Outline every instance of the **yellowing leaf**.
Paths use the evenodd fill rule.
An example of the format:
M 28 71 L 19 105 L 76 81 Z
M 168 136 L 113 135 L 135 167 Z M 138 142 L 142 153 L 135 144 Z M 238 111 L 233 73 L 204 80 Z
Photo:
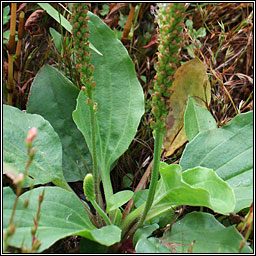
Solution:
M 204 102 L 210 103 L 211 89 L 209 83 L 204 81 L 207 81 L 207 74 L 204 65 L 198 58 L 194 58 L 178 68 L 174 76 L 174 81 L 172 87 L 173 92 L 170 98 L 171 111 L 167 117 L 166 123 L 167 127 L 167 132 L 165 135 L 164 140 L 165 156 L 169 156 L 173 154 L 175 150 L 182 146 L 187 140 L 184 129 L 184 113 L 186 108 L 188 96 L 194 97 L 198 102 L 200 104 L 204 105 Z

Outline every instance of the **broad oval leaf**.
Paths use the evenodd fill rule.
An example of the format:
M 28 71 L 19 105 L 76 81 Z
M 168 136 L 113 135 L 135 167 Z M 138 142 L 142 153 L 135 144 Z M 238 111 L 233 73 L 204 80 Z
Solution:
M 192 168 L 196 166 L 201 166 L 213 169 L 216 173 L 232 187 L 235 193 L 236 199 L 236 204 L 235 213 L 246 207 L 249 207 L 253 199 L 253 112 L 251 111 L 246 113 L 238 115 L 224 126 L 220 128 L 206 131 L 199 134 L 190 142 L 186 146 L 181 159 L 180 164 L 184 170 Z
M 123 190 L 125 191 L 121 191 L 114 194 L 110 197 L 107 203 L 107 212 L 109 212 L 116 209 L 120 207 L 130 200 L 133 196 L 133 191 L 127 190 Z
M 218 253 L 239 253 L 239 248 L 242 241 L 243 237 L 237 230 L 234 225 L 232 226 L 226 227 L 216 220 L 212 214 L 201 212 L 193 212 L 185 215 L 185 217 L 178 221 L 173 224 L 171 229 L 160 239 L 161 243 L 170 248 L 170 251 L 173 253 Z M 246 243 L 240 253 L 252 253 L 252 250 Z
M 187 62 L 178 68 L 174 76 L 174 80 L 173 84 L 171 88 L 173 91 L 170 98 L 170 106 L 172 110 L 169 113 L 166 120 L 167 130 L 164 139 L 164 147 L 166 151 L 166 157 L 174 153 L 174 151 L 184 144 L 187 140 L 184 128 L 184 112 L 186 108 L 188 96 L 192 96 L 201 100 L 197 102 L 204 106 L 204 102 L 209 102 L 211 97 L 210 91 L 211 89 L 209 83 L 207 83 L 207 74 L 204 65 L 197 57 Z
M 17 169 L 20 173 L 24 173 L 26 164 L 28 160 L 27 149 L 25 143 L 25 139 L 30 128 L 35 127 L 39 130 L 33 142 L 33 146 L 35 149 L 35 156 L 28 170 L 28 174 L 27 181 L 33 178 L 34 184 L 44 184 L 50 182 L 54 182 L 65 187 L 68 186 L 64 178 L 62 171 L 62 147 L 58 136 L 48 121 L 39 115 L 35 114 L 29 114 L 22 111 L 17 108 L 6 105 L 3 105 L 3 150 L 4 148 L 3 157 L 4 162 Z M 25 185 L 29 186 L 29 181 Z
M 83 180 L 85 175 L 92 170 L 92 161 L 90 153 L 81 133 L 77 128 L 72 118 L 72 113 L 76 105 L 76 99 L 80 90 L 73 85 L 74 84 L 55 68 L 48 65 L 45 65 L 36 76 L 31 87 L 29 100 L 27 106 L 27 111 L 30 113 L 34 113 L 39 114 L 49 121 L 59 136 L 61 141 L 63 154 L 62 163 L 63 172 L 65 177 L 68 182 L 72 182 L 80 180 Z
M 41 205 L 40 218 L 36 235 L 41 243 L 39 250 L 40 252 L 47 248 L 59 239 L 76 234 L 86 237 L 93 240 L 93 238 L 90 232 L 96 228 L 91 222 L 82 203 L 77 196 L 73 193 L 58 187 L 46 187 L 48 186 L 34 189 L 23 194 L 19 198 L 17 208 L 15 212 L 14 224 L 18 224 L 13 237 L 8 242 L 13 246 L 20 248 L 23 242 L 23 246 L 27 248 L 31 248 L 32 239 L 31 234 L 31 228 L 34 224 L 33 217 L 36 218 L 38 206 L 38 197 L 44 192 L 44 198 Z M 4 188 L 3 203 L 3 226 L 5 230 L 8 225 L 14 202 L 16 196 L 9 187 Z M 23 204 L 26 199 L 30 200 L 27 208 L 25 210 Z
M 196 101 L 193 97 L 189 97 L 188 100 L 187 105 L 184 116 L 184 127 L 187 139 L 190 141 L 200 132 L 211 129 L 217 128 L 217 125 L 215 120 L 211 114 L 207 109 L 206 107 Z
M 91 231 L 91 234 L 94 239 L 94 240 L 103 245 L 110 246 L 120 241 L 121 239 L 121 234 L 122 232 L 120 228 L 114 225 L 107 225 L 109 226 L 105 226 L 99 229 L 95 229 Z
M 160 168 L 161 179 L 159 181 L 152 209 L 151 211 L 154 212 L 154 207 L 164 207 L 166 204 L 167 210 L 170 205 L 180 205 L 203 206 L 207 207 L 218 213 L 224 214 L 228 214 L 234 210 L 235 206 L 235 199 L 233 190 L 229 185 L 216 175 L 214 171 L 210 169 L 201 167 L 197 167 L 187 170 L 182 173 L 182 167 L 176 164 L 169 165 L 165 163 L 161 163 Z
M 104 176 L 109 176 L 111 165 L 117 159 L 127 150 L 136 133 L 141 117 L 144 112 L 144 98 L 142 88 L 137 79 L 133 63 L 122 43 L 116 37 L 114 32 L 95 15 L 88 13 L 89 17 L 89 27 L 90 33 L 89 40 L 102 52 L 103 56 L 101 56 L 92 52 L 92 63 L 95 68 L 93 80 L 96 82 L 96 90 L 94 94 L 94 99 L 98 104 L 98 109 L 95 116 L 96 130 L 96 140 L 98 164 L 104 184 L 105 180 Z M 83 134 L 91 153 L 92 152 L 91 137 L 91 129 L 89 107 L 86 101 L 86 96 L 81 91 L 77 100 L 77 105 L 76 109 L 73 113 L 73 118 L 77 126 Z

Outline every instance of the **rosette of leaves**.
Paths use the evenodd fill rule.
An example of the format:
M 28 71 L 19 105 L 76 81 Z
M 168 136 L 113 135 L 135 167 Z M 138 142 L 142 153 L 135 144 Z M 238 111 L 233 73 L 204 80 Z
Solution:
M 96 83 L 92 81 L 94 69 L 94 67 L 91 63 L 91 53 L 89 50 L 89 40 L 88 42 L 89 35 L 88 24 L 89 16 L 87 15 L 88 11 L 88 5 L 84 3 L 74 3 L 72 6 L 72 14 L 73 14 L 71 19 L 72 31 L 73 45 L 76 56 L 76 67 L 80 75 L 80 80 L 84 87 L 82 88 L 88 98 L 92 100 L 92 94 L 95 89 Z
M 181 46 L 181 42 L 183 35 L 182 31 L 184 24 L 184 3 L 171 3 L 169 4 L 159 4 L 158 19 L 159 30 L 158 37 L 159 41 L 158 54 L 158 61 L 156 64 L 156 75 L 154 78 L 154 92 L 152 95 L 152 112 L 154 116 L 151 121 L 151 125 L 152 129 L 160 129 L 164 134 L 165 130 L 165 121 L 169 111 L 169 99 L 172 92 L 171 88 L 173 77 L 179 63 L 179 58 L 178 54 L 180 50 Z

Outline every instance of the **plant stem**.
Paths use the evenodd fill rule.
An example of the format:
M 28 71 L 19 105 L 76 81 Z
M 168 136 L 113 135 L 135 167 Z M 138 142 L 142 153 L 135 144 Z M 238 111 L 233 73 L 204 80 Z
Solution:
M 244 238 L 240 243 L 239 253 L 241 253 L 243 248 L 251 233 L 253 227 L 253 223 L 252 221 L 249 225 L 248 230 L 246 233 L 246 234 Z
M 159 169 L 161 154 L 161 150 L 164 136 L 163 131 L 162 133 L 160 129 L 156 129 L 155 132 L 155 138 L 154 151 L 153 164 L 151 178 L 150 182 L 149 191 L 145 207 L 142 215 L 138 224 L 138 227 L 142 226 L 151 207 L 154 199 L 156 189 L 158 178 L 159 173 Z
M 110 177 L 110 174 L 104 170 L 102 170 L 101 174 L 104 191 L 104 194 L 106 201 L 107 202 L 109 198 L 113 195 L 113 191 Z
M 128 228 L 129 228 L 136 218 L 137 218 L 142 214 L 145 204 L 145 203 L 143 204 L 133 211 L 128 215 L 127 216 L 122 222 L 120 228 L 122 229 L 123 233 L 123 235 L 126 235 L 127 232 L 126 232 Z
M 8 81 L 7 86 L 8 98 L 7 103 L 8 101 L 8 105 L 13 105 L 13 86 L 14 88 L 13 82 L 14 84 L 13 79 L 13 56 L 14 55 L 10 54 L 8 56 Z
M 96 143 L 95 130 L 95 112 L 93 108 L 93 104 L 90 105 L 90 110 L 91 128 L 92 145 L 92 149 L 93 167 L 93 174 L 95 183 L 95 187 L 96 201 L 98 203 L 101 205 L 102 204 L 101 200 L 99 200 L 100 195 L 99 180 L 98 168 L 97 161 Z
M 111 221 L 110 220 L 107 215 L 97 203 L 95 200 L 91 200 L 91 202 L 96 211 L 103 219 L 107 225 L 112 225 Z
M 152 172 L 150 184 L 149 191 L 146 203 L 142 205 L 132 212 L 122 221 L 121 228 L 123 232 L 124 236 L 126 233 L 126 231 L 134 221 L 137 218 L 142 214 L 142 215 L 139 222 L 136 226 L 136 228 L 131 229 L 135 230 L 143 224 L 152 205 L 155 193 L 158 177 L 159 168 L 161 153 L 161 149 L 163 141 L 164 134 L 158 129 L 156 129 L 155 137 L 154 154 Z
M 96 140 L 95 131 L 96 133 L 95 124 L 95 116 L 96 110 L 95 112 L 92 102 L 90 105 L 90 110 L 91 128 L 92 145 L 92 149 L 93 167 L 93 174 L 95 185 L 95 191 L 97 207 L 99 203 L 99 208 L 100 208 L 102 212 L 103 207 L 104 209 L 102 197 L 100 191 L 100 185 L 98 169 L 97 157 L 96 144 Z M 98 210 L 97 213 L 97 220 L 100 226 L 102 226 L 102 219 L 98 216 L 100 215 L 102 216 Z M 92 94 L 91 97 L 92 99 Z
M 101 175 L 103 186 L 105 199 L 107 204 L 109 199 L 113 194 L 113 190 L 111 182 L 110 174 L 107 172 L 103 170 L 102 169 Z M 113 223 L 114 221 L 117 213 L 117 209 L 109 212 L 110 219 L 111 219 Z

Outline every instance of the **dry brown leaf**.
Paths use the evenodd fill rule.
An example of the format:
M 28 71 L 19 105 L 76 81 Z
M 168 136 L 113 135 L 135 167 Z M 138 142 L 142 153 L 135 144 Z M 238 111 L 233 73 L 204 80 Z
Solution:
M 179 67 L 174 76 L 174 81 L 172 87 L 173 93 L 170 98 L 171 111 L 170 111 L 166 121 L 167 129 L 164 139 L 165 156 L 170 156 L 187 141 L 184 129 L 184 113 L 186 108 L 188 96 L 196 97 L 203 105 L 205 101 L 209 104 L 211 95 L 211 89 L 209 83 L 206 83 L 207 79 L 207 74 L 203 63 L 197 58 L 187 61 L 183 66 Z

